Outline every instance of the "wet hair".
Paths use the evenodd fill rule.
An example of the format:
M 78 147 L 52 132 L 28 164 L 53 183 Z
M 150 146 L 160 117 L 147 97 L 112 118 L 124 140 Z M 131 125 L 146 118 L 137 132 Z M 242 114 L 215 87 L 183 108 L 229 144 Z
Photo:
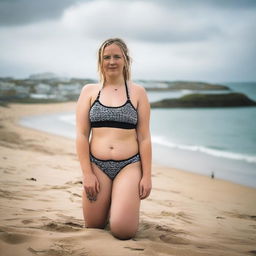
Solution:
M 111 38 L 106 40 L 105 40 L 100 47 L 98 51 L 98 70 L 101 82 L 104 82 L 106 78 L 103 70 L 103 55 L 104 49 L 108 46 L 112 44 L 115 44 L 120 47 L 121 50 L 123 55 L 124 61 L 124 68 L 123 72 L 124 80 L 126 81 L 130 80 L 130 71 L 131 59 L 129 55 L 129 51 L 127 46 L 125 42 L 122 39 L 118 38 Z

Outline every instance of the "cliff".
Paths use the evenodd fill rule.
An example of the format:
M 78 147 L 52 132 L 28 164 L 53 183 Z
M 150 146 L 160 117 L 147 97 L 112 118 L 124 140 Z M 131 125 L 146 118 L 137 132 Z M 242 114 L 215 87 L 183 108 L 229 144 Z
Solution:
M 161 83 L 156 82 L 155 85 L 156 83 L 155 87 L 154 85 L 155 84 L 151 82 L 151 87 L 147 87 L 147 85 L 145 85 L 147 91 L 163 91 L 182 90 L 229 90 L 229 87 L 223 85 L 206 83 L 207 82 L 183 81 L 175 81 L 171 82 L 165 81 L 167 82 Z
M 208 107 L 229 107 L 252 106 L 256 106 L 256 102 L 250 99 L 245 95 L 241 93 L 229 93 L 227 94 L 189 94 L 177 99 L 165 99 L 155 102 L 151 103 L 151 107 L 154 108 L 187 108 Z

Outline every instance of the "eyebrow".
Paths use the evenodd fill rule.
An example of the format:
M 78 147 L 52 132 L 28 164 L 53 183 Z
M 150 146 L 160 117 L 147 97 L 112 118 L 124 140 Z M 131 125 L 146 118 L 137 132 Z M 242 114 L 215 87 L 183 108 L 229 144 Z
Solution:
M 122 55 L 120 54 L 115 54 L 112 56 L 116 57 L 122 57 Z M 103 55 L 103 58 L 106 58 L 111 56 L 112 55 Z

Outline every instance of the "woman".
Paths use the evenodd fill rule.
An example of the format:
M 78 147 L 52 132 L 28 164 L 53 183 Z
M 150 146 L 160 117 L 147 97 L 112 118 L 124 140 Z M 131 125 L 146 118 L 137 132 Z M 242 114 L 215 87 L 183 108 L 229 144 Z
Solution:
M 98 68 L 101 80 L 100 84 L 88 84 L 84 86 L 78 99 L 76 115 L 77 125 L 77 136 L 76 143 L 78 156 L 83 174 L 83 210 L 85 222 L 88 228 L 104 228 L 109 218 L 110 227 L 112 234 L 119 239 L 129 239 L 134 236 L 138 228 L 140 200 L 149 196 L 151 189 L 151 143 L 149 126 L 150 108 L 146 93 L 144 88 L 130 81 L 130 65 L 131 61 L 126 44 L 120 38 L 113 38 L 105 41 L 101 46 L 98 53 Z

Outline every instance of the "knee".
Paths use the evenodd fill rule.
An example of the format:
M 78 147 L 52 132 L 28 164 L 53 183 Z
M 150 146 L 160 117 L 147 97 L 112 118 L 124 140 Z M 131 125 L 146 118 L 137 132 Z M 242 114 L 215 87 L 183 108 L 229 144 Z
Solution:
M 139 225 L 132 225 L 131 223 L 127 223 L 125 220 L 121 221 L 116 220 L 112 220 L 111 222 L 110 220 L 110 228 L 112 235 L 118 239 L 123 240 L 127 240 L 133 238 L 136 234 L 138 228 L 137 226 Z

